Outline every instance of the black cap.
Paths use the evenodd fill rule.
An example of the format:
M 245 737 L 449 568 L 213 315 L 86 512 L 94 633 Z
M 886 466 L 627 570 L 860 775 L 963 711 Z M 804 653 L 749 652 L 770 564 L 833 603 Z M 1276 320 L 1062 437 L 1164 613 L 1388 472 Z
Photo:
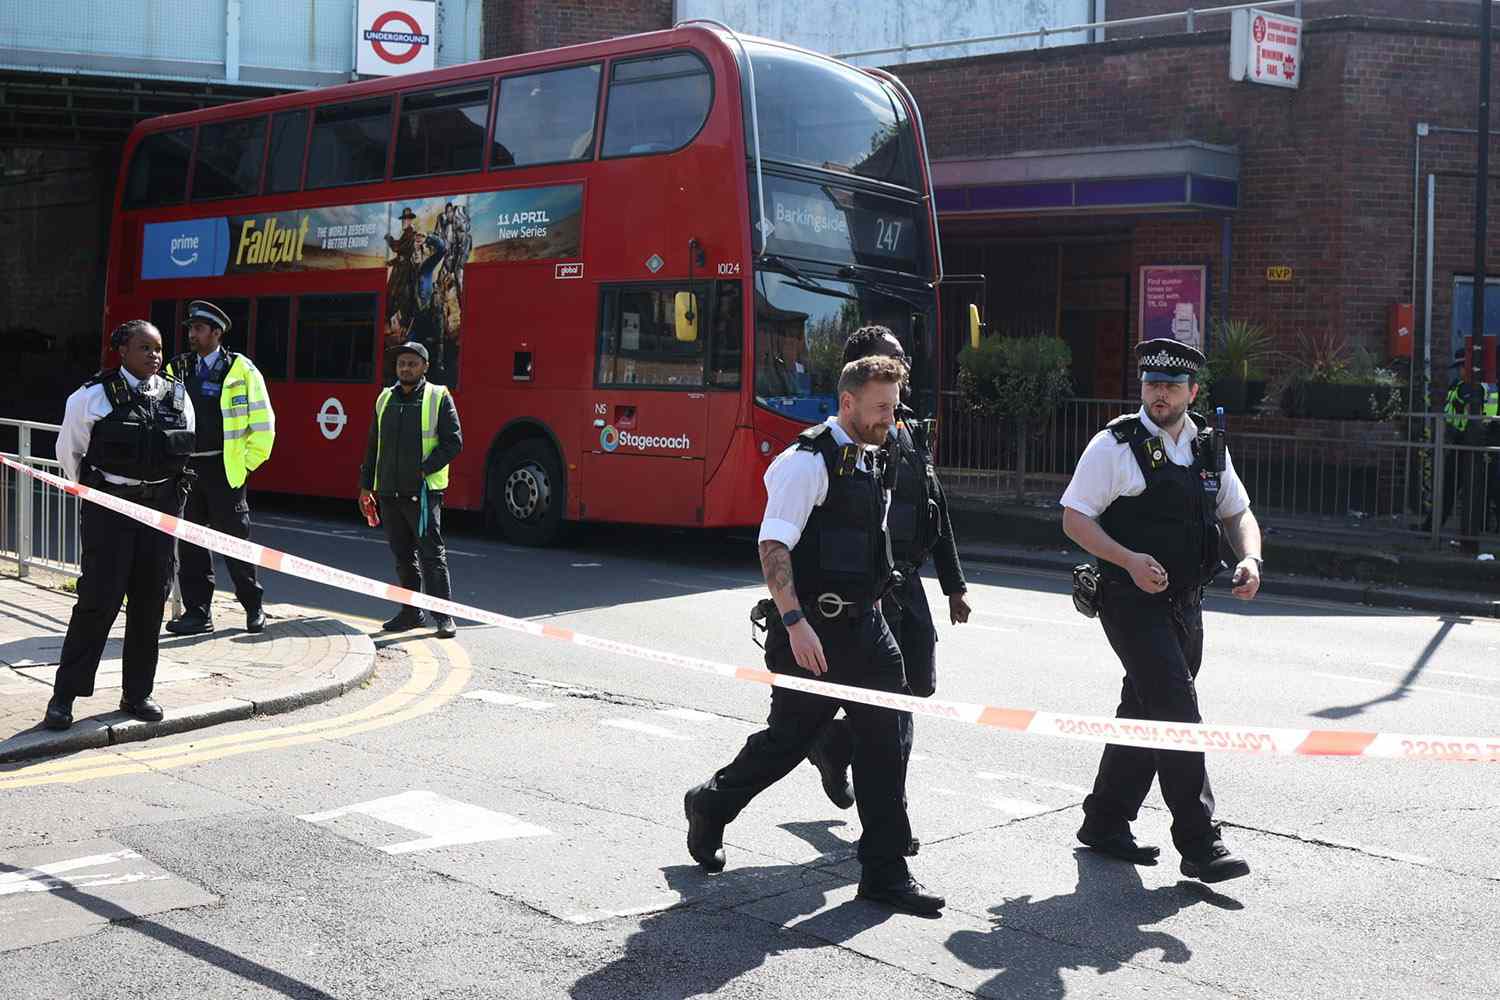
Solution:
M 413 210 L 408 206 L 404 206 L 399 218 L 402 219 L 414 219 L 417 217 Z
M 1158 338 L 1140 342 L 1135 348 L 1142 382 L 1175 382 L 1184 383 L 1190 381 L 1207 361 L 1202 352 L 1190 345 L 1168 338 Z
M 423 344 L 413 341 L 407 341 L 400 344 L 393 349 L 394 355 L 398 357 L 402 354 L 409 353 L 417 355 L 425 362 L 430 362 L 428 349 Z
M 183 322 L 183 326 L 188 326 L 195 322 L 204 322 L 217 327 L 222 331 L 227 332 L 231 326 L 231 322 L 226 313 L 221 309 L 212 303 L 204 300 L 194 300 L 189 303 L 186 316 Z

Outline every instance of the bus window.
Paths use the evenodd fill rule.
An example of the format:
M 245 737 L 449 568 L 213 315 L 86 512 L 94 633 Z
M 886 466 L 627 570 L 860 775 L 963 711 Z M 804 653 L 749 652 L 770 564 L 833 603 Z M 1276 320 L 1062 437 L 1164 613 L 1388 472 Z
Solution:
M 264 155 L 266 118 L 257 118 L 205 125 L 200 128 L 200 143 L 193 174 L 192 196 L 194 201 L 209 199 L 253 195 L 259 193 L 262 161 Z
M 304 152 L 306 143 L 308 113 L 304 110 L 277 114 L 273 118 L 273 124 L 268 159 L 266 191 L 270 193 L 294 192 L 300 188 Z
M 345 185 L 382 180 L 384 176 L 390 136 L 392 97 L 386 97 L 316 108 L 308 162 L 306 185 L 307 189 Z
M 593 150 L 601 67 L 597 64 L 501 79 L 491 161 L 493 167 L 519 166 L 591 159 Z
M 717 285 L 710 345 L 709 370 L 709 386 L 715 388 L 738 389 L 741 383 L 743 331 L 743 303 L 740 283 L 735 281 L 719 281 Z
M 675 296 L 680 291 L 693 291 L 701 304 L 707 300 L 708 287 L 679 284 L 647 287 L 628 287 L 608 290 L 603 298 L 596 384 L 601 387 L 626 385 L 662 388 L 703 388 L 705 341 L 702 337 L 690 342 L 678 341 L 675 330 Z
M 150 308 L 150 321 L 155 326 L 162 337 L 164 348 L 168 345 L 173 343 L 178 330 L 177 319 L 177 303 L 175 299 L 152 300 Z
M 712 101 L 712 82 L 707 66 L 696 56 L 686 52 L 616 63 L 612 67 L 602 153 L 605 157 L 674 151 L 688 144 L 705 123 Z
M 486 122 L 489 110 L 489 86 L 479 86 L 402 95 L 396 145 L 393 177 L 401 178 L 479 170 L 481 166 Z
M 289 297 L 264 297 L 256 301 L 256 326 L 253 346 L 249 352 L 256 366 L 267 379 L 283 380 L 287 377 L 289 357 L 291 301 Z
M 135 150 L 124 192 L 123 205 L 127 209 L 179 203 L 185 199 L 189 163 L 193 142 L 193 128 L 187 128 L 146 136 Z
M 370 382 L 374 379 L 375 331 L 377 323 L 375 294 L 302 295 L 298 301 L 295 367 L 295 378 L 305 381 Z

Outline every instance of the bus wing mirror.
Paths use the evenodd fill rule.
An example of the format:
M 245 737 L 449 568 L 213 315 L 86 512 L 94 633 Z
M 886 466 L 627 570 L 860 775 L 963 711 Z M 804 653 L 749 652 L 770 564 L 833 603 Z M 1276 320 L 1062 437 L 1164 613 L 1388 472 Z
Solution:
M 971 347 L 977 350 L 980 344 L 980 339 L 983 326 L 978 305 L 971 302 L 968 306 L 969 330 L 969 338 Z
M 675 296 L 675 336 L 677 341 L 687 343 L 697 342 L 698 337 L 698 320 L 699 314 L 697 296 L 690 292 L 678 292 Z

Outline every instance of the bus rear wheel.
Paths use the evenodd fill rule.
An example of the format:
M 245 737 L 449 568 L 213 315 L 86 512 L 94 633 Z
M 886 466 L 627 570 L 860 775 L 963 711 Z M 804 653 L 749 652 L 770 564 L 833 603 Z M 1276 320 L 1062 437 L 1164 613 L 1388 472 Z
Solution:
M 546 546 L 556 543 L 562 537 L 565 487 L 560 461 L 553 446 L 539 439 L 528 439 L 520 442 L 505 451 L 491 467 L 488 493 L 491 516 L 506 538 L 514 543 L 529 546 Z

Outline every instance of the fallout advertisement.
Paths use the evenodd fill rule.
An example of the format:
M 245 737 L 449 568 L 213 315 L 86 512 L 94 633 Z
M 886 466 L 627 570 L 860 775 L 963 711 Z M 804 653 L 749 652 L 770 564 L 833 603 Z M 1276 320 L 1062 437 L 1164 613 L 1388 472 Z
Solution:
M 431 380 L 456 387 L 465 302 L 465 270 L 467 263 L 514 262 L 580 257 L 582 184 L 575 184 L 280 212 L 147 224 L 143 238 L 141 279 L 146 280 L 299 271 L 386 269 L 384 335 L 387 346 L 411 339 L 428 347 Z M 387 361 L 387 376 L 394 377 L 393 362 Z

